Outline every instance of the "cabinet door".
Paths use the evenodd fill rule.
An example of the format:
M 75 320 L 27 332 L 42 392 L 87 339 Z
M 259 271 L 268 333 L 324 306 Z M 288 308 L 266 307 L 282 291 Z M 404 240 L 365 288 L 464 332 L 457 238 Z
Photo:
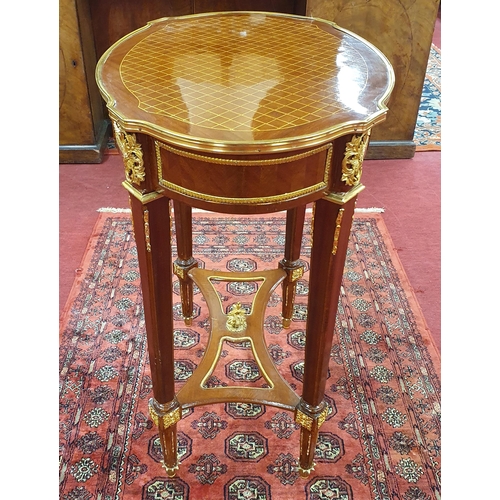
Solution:
M 60 70 L 59 79 L 59 129 L 60 163 L 100 163 L 107 138 L 106 132 L 109 124 L 105 119 L 103 102 L 99 95 L 94 76 L 96 59 L 88 6 L 85 2 L 77 0 L 60 0 L 60 22 L 59 40 L 60 44 L 59 59 Z

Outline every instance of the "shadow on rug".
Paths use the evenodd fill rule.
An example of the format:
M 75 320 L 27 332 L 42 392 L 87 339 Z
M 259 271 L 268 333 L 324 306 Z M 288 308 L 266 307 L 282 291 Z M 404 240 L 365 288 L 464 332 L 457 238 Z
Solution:
M 234 403 L 199 407 L 186 411 L 177 428 L 181 466 L 175 479 L 168 478 L 161 466 L 158 433 L 149 416 L 147 403 L 152 394 L 137 258 L 131 223 L 128 214 L 100 214 L 60 326 L 60 496 L 61 500 L 154 500 L 325 499 L 362 500 L 371 499 L 432 500 L 440 498 L 440 405 L 439 358 L 380 214 L 356 214 L 347 257 L 325 397 L 331 410 L 321 430 L 316 451 L 316 468 L 305 481 L 297 473 L 300 430 L 291 413 L 263 405 Z M 282 257 L 286 222 L 283 215 L 243 217 L 196 214 L 193 218 L 194 253 L 202 267 L 223 270 L 248 270 L 274 268 Z M 311 225 L 305 224 L 302 258 L 307 270 L 299 283 L 292 327 L 283 330 L 280 319 L 280 293 L 273 293 L 266 312 L 265 333 L 268 348 L 282 375 L 301 394 Z M 207 342 L 208 321 L 206 304 L 195 288 L 196 317 L 189 329 L 180 318 L 178 282 L 174 282 L 176 364 L 176 384 L 179 389 L 199 363 Z M 210 381 L 212 385 L 263 384 L 246 345 L 228 343 L 219 361 L 220 368 Z M 253 290 L 229 285 L 221 294 L 245 302 Z

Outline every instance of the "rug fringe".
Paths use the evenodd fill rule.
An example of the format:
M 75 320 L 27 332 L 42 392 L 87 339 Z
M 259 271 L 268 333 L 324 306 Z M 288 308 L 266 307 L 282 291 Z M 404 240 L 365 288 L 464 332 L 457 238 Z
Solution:
M 102 207 L 98 209 L 97 208 L 97 212 L 106 213 L 130 213 L 132 209 L 128 208 L 122 208 L 106 207 Z
M 124 208 L 106 207 L 102 207 L 98 209 L 97 208 L 97 212 L 104 213 L 129 213 L 131 212 L 130 208 Z M 379 207 L 370 207 L 368 208 L 355 208 L 355 212 L 362 213 L 384 213 L 386 209 Z M 193 212 L 206 212 L 206 211 L 199 209 L 193 209 Z M 308 208 L 307 211 L 312 211 L 312 209 Z
M 367 208 L 355 208 L 355 212 L 362 213 L 384 213 L 385 211 L 385 209 L 380 207 L 371 207 Z

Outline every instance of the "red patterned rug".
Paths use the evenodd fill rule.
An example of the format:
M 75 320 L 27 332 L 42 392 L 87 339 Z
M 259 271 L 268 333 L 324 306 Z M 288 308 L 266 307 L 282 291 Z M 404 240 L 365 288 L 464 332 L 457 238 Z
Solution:
M 148 400 L 152 395 L 136 251 L 129 214 L 100 214 L 62 320 L 60 334 L 60 499 L 65 500 L 234 500 L 295 499 L 322 500 L 432 500 L 440 498 L 440 360 L 380 214 L 356 214 L 345 267 L 326 394 L 331 410 L 320 431 L 313 472 L 307 480 L 299 477 L 297 470 L 299 429 L 290 412 L 260 405 L 238 404 L 203 406 L 187 411 L 178 425 L 180 468 L 175 478 L 168 478 L 161 467 L 158 433 L 148 414 Z M 248 270 L 274 268 L 282 257 L 285 229 L 284 216 L 226 216 L 196 213 L 193 222 L 194 255 L 203 267 L 221 270 Z M 301 394 L 308 272 L 299 282 L 292 327 L 283 330 L 280 320 L 280 294 L 273 293 L 266 312 L 265 335 L 271 355 L 287 381 Z M 189 329 L 179 317 L 178 283 L 174 280 L 176 371 L 178 388 L 195 369 L 206 345 L 208 322 L 206 303 L 195 289 L 196 317 Z M 258 383 L 260 374 L 245 345 L 226 345 L 213 384 Z M 307 223 L 304 234 L 302 258 L 308 270 L 310 231 Z M 222 293 L 243 299 L 252 291 L 229 285 Z

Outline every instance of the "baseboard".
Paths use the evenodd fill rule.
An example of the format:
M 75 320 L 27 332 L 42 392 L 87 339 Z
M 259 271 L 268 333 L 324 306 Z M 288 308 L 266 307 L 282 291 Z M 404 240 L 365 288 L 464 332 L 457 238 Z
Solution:
M 414 157 L 416 145 L 413 141 L 370 141 L 366 154 L 365 159 L 409 159 Z
M 95 144 L 77 145 L 59 145 L 59 163 L 63 164 L 68 163 L 75 163 L 82 164 L 86 163 L 91 164 L 98 163 L 102 163 L 105 151 L 111 130 L 110 123 L 108 120 L 103 121 Z

